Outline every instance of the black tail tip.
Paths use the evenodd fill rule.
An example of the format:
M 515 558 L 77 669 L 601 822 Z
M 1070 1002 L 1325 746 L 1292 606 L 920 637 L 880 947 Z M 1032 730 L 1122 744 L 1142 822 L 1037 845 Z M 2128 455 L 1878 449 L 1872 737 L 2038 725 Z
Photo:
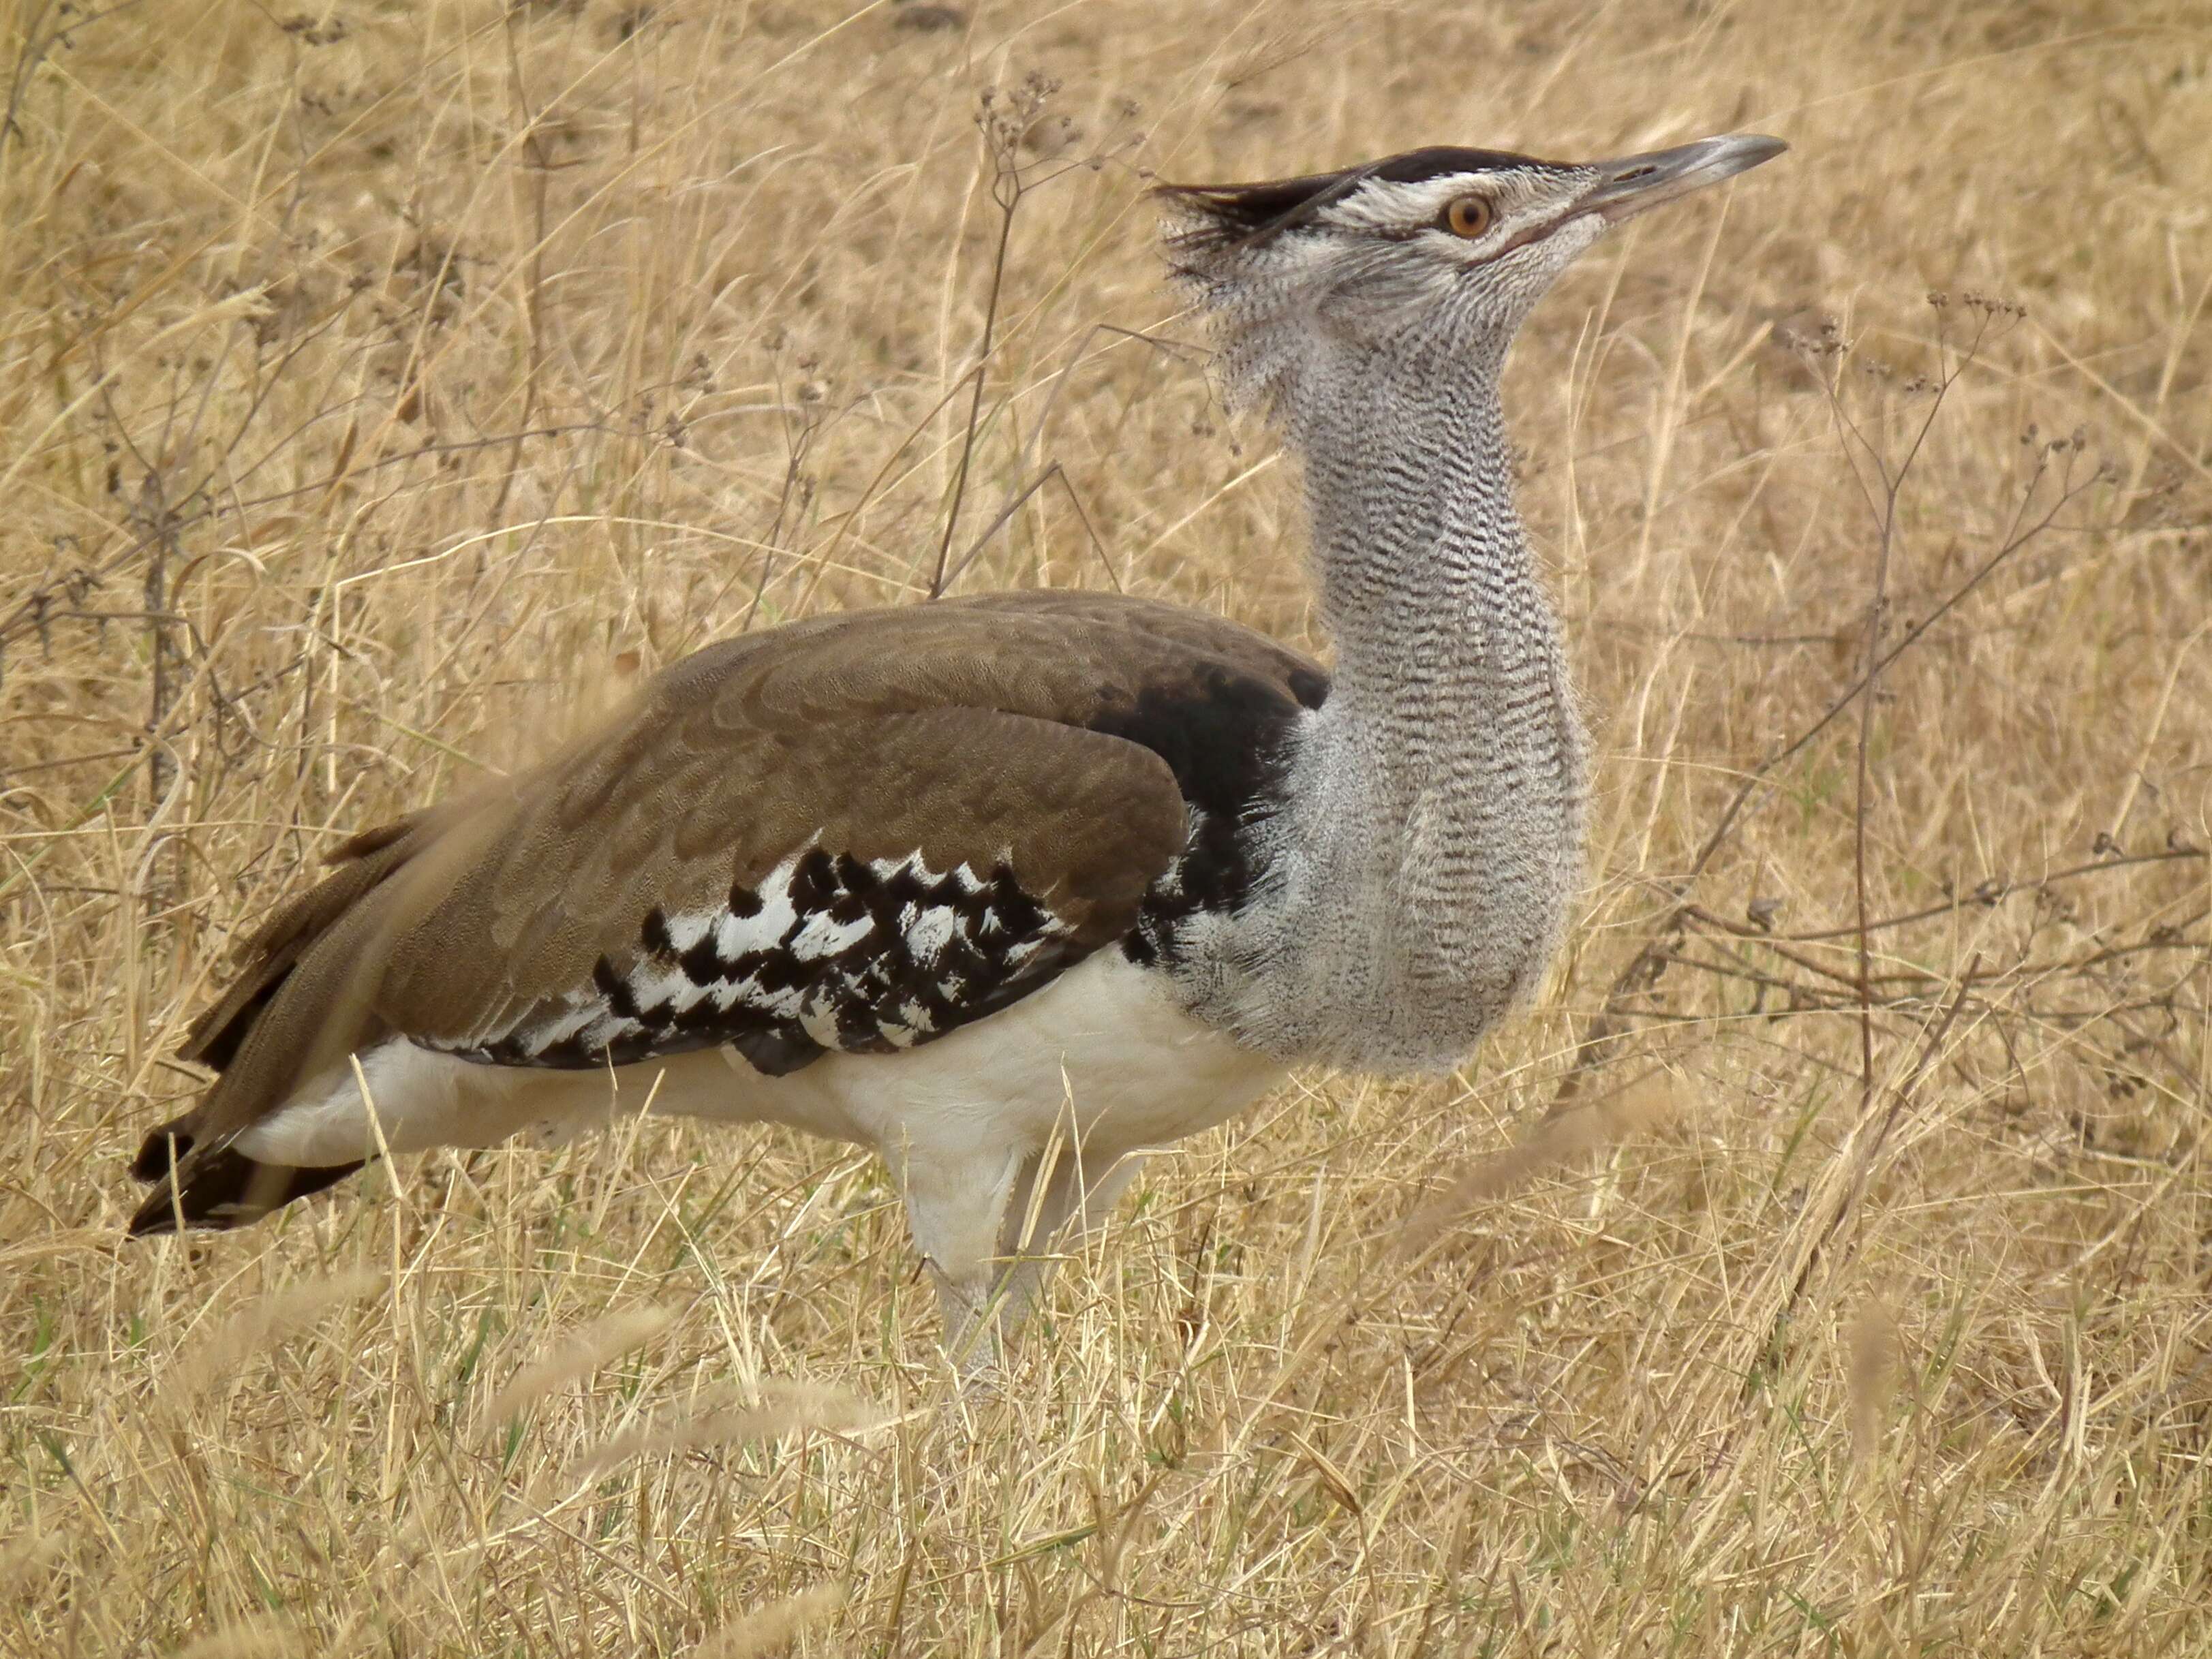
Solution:
M 228 1146 L 197 1159 L 183 1159 L 190 1139 L 156 1133 L 133 1163 L 132 1172 L 142 1179 L 159 1180 L 161 1184 L 143 1200 L 125 1227 L 127 1237 L 156 1237 L 185 1230 L 224 1231 L 248 1224 L 288 1203 L 323 1190 L 362 1167 L 360 1161 L 332 1167 L 301 1168 L 260 1164 Z M 143 1175 L 158 1139 L 161 1163 Z M 176 1166 L 167 1164 L 168 1148 L 173 1140 L 179 1157 Z
M 131 1177 L 142 1182 L 149 1183 L 164 1178 L 189 1153 L 194 1143 L 194 1137 L 180 1127 L 185 1120 L 180 1119 L 156 1128 L 148 1135 L 129 1166 Z

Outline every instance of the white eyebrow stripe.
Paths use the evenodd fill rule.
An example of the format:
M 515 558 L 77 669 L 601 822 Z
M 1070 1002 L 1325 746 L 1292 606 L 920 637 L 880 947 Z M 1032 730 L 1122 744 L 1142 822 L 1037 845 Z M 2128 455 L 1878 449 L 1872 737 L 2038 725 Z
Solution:
M 1487 197 L 1497 208 L 1498 226 L 1510 225 L 1517 213 L 1528 206 L 1534 192 L 1528 173 L 1518 170 L 1496 173 L 1445 174 L 1413 183 L 1372 179 L 1330 210 L 1330 220 L 1346 228 L 1378 230 L 1406 228 L 1409 221 L 1438 219 L 1452 200 L 1475 192 Z

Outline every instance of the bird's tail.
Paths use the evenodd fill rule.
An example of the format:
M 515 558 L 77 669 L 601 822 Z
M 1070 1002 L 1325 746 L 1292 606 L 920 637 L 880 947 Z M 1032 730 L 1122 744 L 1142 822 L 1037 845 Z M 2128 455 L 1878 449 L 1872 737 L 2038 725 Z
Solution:
M 352 968 L 362 954 L 337 934 L 362 919 L 362 909 L 415 852 L 416 832 L 434 823 L 432 814 L 420 813 L 352 838 L 331 855 L 336 869 L 323 882 L 279 910 L 247 945 L 243 970 L 225 994 L 195 1023 L 179 1053 L 222 1074 L 196 1109 L 151 1132 L 130 1167 L 133 1177 L 155 1186 L 127 1224 L 130 1236 L 141 1237 L 192 1229 L 224 1230 L 249 1224 L 285 1204 L 327 1188 L 362 1166 L 296 1167 L 258 1162 L 236 1147 L 235 1138 L 260 1117 L 281 1106 L 301 1077 L 335 1060 L 369 1034 Z
M 127 1224 L 129 1237 L 149 1237 L 187 1230 L 225 1230 L 250 1224 L 285 1204 L 322 1190 L 363 1167 L 360 1161 L 329 1167 L 303 1168 L 260 1163 L 227 1145 L 195 1156 L 191 1135 L 184 1129 L 189 1120 L 184 1118 L 149 1133 L 131 1165 L 131 1175 L 155 1186 Z

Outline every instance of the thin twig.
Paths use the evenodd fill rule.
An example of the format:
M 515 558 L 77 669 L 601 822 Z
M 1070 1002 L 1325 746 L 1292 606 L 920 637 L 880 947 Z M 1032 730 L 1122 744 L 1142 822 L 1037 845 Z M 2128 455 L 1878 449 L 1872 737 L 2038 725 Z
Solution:
M 525 379 L 523 406 L 507 464 L 488 516 L 492 522 L 500 521 L 520 469 L 523 441 L 520 432 L 527 429 L 538 407 L 544 352 L 543 297 L 544 290 L 544 255 L 547 241 L 547 198 L 551 165 L 538 130 L 538 113 L 531 108 L 515 36 L 518 13 L 510 10 L 506 20 L 505 41 L 514 97 L 520 118 L 526 169 L 531 173 L 533 224 L 523 314 L 528 337 L 528 359 Z
M 1604 1062 L 1623 1032 L 1628 999 L 1653 981 L 1662 969 L 1669 940 L 1681 930 L 1682 904 L 1776 769 L 1807 748 L 1851 706 L 1869 685 L 1868 673 L 1862 672 L 1810 724 L 1754 765 L 1733 794 L 1685 871 L 1665 884 L 1669 903 L 1667 912 L 1636 956 L 1612 982 L 1602 1005 L 1576 1047 L 1575 1055 L 1549 1109 L 1553 1113 L 1570 1107 L 1588 1072 Z M 2070 453 L 2060 476 L 2058 493 L 2045 513 L 2023 526 L 2024 511 L 2017 511 L 2004 540 L 1978 568 L 1873 660 L 1876 674 L 1893 664 L 2008 562 L 2052 526 L 2058 517 L 2095 479 L 2096 474 L 2076 480 Z M 2048 458 L 2039 453 L 2021 493 L 2022 506 L 2034 495 L 2049 470 Z
M 991 539 L 1011 520 L 1019 508 L 1048 483 L 1058 480 L 1085 527 L 1091 545 L 1117 592 L 1126 590 L 1079 497 L 1060 462 L 1054 460 L 1012 497 L 945 577 L 944 589 L 949 591 Z
M 973 369 L 971 398 L 951 493 L 929 588 L 929 598 L 939 598 L 945 590 L 950 550 L 961 513 L 975 447 L 1014 218 L 1024 191 L 1021 174 L 1005 154 L 994 151 L 997 165 L 992 194 L 1000 210 L 1000 227 L 976 362 Z

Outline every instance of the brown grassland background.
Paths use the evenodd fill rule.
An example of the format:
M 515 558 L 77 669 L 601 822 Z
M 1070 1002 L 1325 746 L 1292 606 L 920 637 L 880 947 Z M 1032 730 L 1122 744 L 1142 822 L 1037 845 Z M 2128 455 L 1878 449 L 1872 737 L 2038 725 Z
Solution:
M 377 0 L 11 0 L 0 24 L 0 1650 L 23 1655 L 1150 1654 L 2150 1654 L 2212 1651 L 2212 16 L 2182 0 L 1371 3 Z M 1144 181 L 1297 172 L 1437 141 L 1596 156 L 1741 128 L 1788 137 L 1783 161 L 1610 240 L 1539 311 L 1510 371 L 1525 510 L 1559 592 L 1601 751 L 1585 902 L 1540 1004 L 1443 1083 L 1305 1076 L 1236 1124 L 1156 1162 L 1103 1243 L 1065 1267 L 996 1395 L 954 1389 L 894 1198 L 869 1160 L 828 1144 L 635 1120 L 570 1147 L 407 1158 L 246 1233 L 126 1247 L 129 1152 L 198 1085 L 169 1054 L 244 933 L 341 837 L 520 757 L 706 640 L 831 607 L 925 601 L 943 546 L 960 590 L 1108 585 L 1215 609 L 1315 647 L 1293 469 L 1253 423 L 1224 418 L 1159 277 Z

